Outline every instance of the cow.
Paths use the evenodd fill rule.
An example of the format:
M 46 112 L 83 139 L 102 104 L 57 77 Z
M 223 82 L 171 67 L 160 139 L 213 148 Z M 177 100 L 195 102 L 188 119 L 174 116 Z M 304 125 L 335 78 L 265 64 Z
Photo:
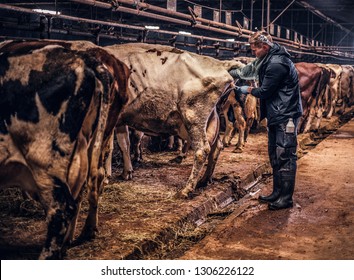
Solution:
M 242 153 L 246 141 L 250 130 L 254 121 L 259 119 L 259 115 L 257 109 L 257 98 L 251 95 L 247 95 L 245 102 L 236 99 L 235 93 L 232 91 L 228 97 L 222 108 L 222 112 L 224 116 L 225 122 L 225 129 L 223 141 L 224 147 L 229 146 L 232 139 L 236 131 L 238 131 L 238 141 L 235 148 L 233 152 L 238 153 Z M 230 110 L 235 120 L 229 119 Z
M 341 77 L 343 70 L 341 66 L 342 65 L 332 64 L 326 64 L 316 63 L 316 64 L 324 69 L 326 69 L 330 72 L 329 89 L 329 93 L 327 103 L 327 107 L 325 111 L 326 113 L 326 118 L 331 118 L 332 116 L 335 112 L 336 106 L 340 96 L 341 92 Z
M 128 44 L 106 46 L 105 49 L 127 65 L 131 72 L 129 87 L 132 95 L 127 106 L 123 111 L 117 125 L 122 142 L 128 143 L 128 137 L 124 136 L 127 130 L 118 127 L 129 126 L 151 135 L 176 135 L 189 142 L 194 152 L 194 161 L 191 173 L 184 188 L 177 193 L 177 197 L 186 198 L 195 190 L 196 186 L 204 186 L 209 180 L 217 158 L 222 146 L 218 136 L 219 120 L 215 107 L 226 88 L 233 80 L 228 72 L 232 67 L 236 68 L 241 67 L 242 63 L 235 61 L 221 61 L 208 56 L 204 56 L 181 50 L 173 47 L 154 44 L 132 43 Z M 131 161 L 126 159 L 123 172 L 131 174 L 132 170 Z M 118 144 L 125 155 L 129 159 L 129 144 Z M 202 168 L 208 157 L 208 167 L 200 180 Z
M 300 62 L 294 64 L 298 73 L 301 96 L 303 110 L 303 114 L 300 120 L 299 125 L 299 132 L 307 133 L 311 128 L 314 117 L 318 118 L 314 126 L 317 130 L 319 126 L 322 119 L 322 116 L 325 110 L 324 102 L 328 94 L 328 86 L 330 75 L 329 70 L 321 67 L 313 63 Z
M 338 112 L 340 114 L 344 114 L 347 106 L 351 106 L 353 102 L 354 94 L 354 70 L 353 66 L 347 65 L 342 65 L 342 72 L 340 82 L 340 87 L 341 91 L 339 97 L 340 108 Z
M 83 42 L 73 43 L 57 41 L 34 40 L 20 41 L 5 41 L 0 46 L 0 187 L 17 187 L 38 198 L 46 213 L 47 229 L 45 242 L 40 254 L 39 259 L 53 259 L 62 258 L 67 244 L 72 240 L 79 212 L 83 190 L 87 187 L 89 196 L 89 212 L 80 236 L 82 238 L 93 238 L 97 229 L 97 213 L 98 199 L 105 176 L 105 164 L 109 151 L 109 142 L 120 112 L 128 100 L 128 83 L 129 69 L 106 51 L 92 44 Z M 85 51 L 81 50 L 79 45 L 86 46 Z

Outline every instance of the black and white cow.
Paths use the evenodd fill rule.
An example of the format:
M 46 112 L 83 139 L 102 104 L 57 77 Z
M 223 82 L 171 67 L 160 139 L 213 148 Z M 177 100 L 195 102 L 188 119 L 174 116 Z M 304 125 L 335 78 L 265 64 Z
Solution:
M 241 67 L 242 63 L 235 61 L 223 61 L 167 46 L 153 44 L 133 43 L 105 47 L 105 49 L 127 65 L 131 72 L 129 86 L 131 95 L 129 103 L 123 111 L 117 127 L 120 147 L 123 151 L 124 165 L 123 177 L 130 178 L 132 170 L 129 152 L 129 140 L 125 126 L 129 126 L 151 135 L 177 135 L 182 139 L 187 140 L 194 152 L 194 162 L 192 170 L 185 187 L 177 195 L 186 198 L 199 185 L 204 185 L 210 178 L 214 169 L 222 144 L 219 138 L 219 119 L 215 107 L 226 88 L 233 80 L 228 70 Z M 202 168 L 208 158 L 208 166 L 205 172 L 201 175 Z
M 97 227 L 97 206 L 102 182 L 106 176 L 104 165 L 107 157 L 108 145 L 119 114 L 127 100 L 127 80 L 130 72 L 127 67 L 104 50 L 89 43 L 72 43 L 56 41 L 6 41 L 0 45 L 0 187 L 19 187 L 31 194 L 35 194 L 45 209 L 47 216 L 47 233 L 46 240 L 39 259 L 61 258 L 66 243 L 72 239 L 81 202 L 82 191 L 87 184 L 88 189 L 90 208 L 81 236 L 85 238 L 93 238 Z M 80 50 L 79 44 L 86 46 L 84 51 Z

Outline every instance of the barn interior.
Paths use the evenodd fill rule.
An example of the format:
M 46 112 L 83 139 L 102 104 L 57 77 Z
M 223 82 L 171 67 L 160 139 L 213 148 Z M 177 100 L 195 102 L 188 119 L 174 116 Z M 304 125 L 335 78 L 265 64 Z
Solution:
M 220 156 L 211 182 L 207 187 L 196 190 L 191 199 L 179 199 L 174 196 L 184 185 L 193 165 L 193 157 L 191 153 L 180 163 L 175 163 L 177 149 L 167 150 L 169 138 L 145 138 L 143 162 L 135 162 L 133 180 L 123 180 L 120 174 L 123 168 L 123 160 L 116 143 L 114 156 L 112 183 L 105 188 L 100 199 L 99 232 L 95 239 L 85 242 L 79 240 L 77 232 L 63 259 L 70 260 L 103 260 L 238 259 L 305 259 L 354 260 L 353 186 L 352 159 L 354 155 L 354 110 L 351 106 L 342 114 L 334 113 L 332 117 L 322 116 L 320 128 L 299 135 L 299 160 L 302 160 L 295 193 L 294 207 L 287 212 L 274 213 L 267 210 L 267 205 L 258 203 L 257 197 L 262 189 L 271 192 L 272 176 L 268 156 L 266 127 L 257 123 L 251 130 L 244 153 L 234 152 L 237 134 L 230 146 L 225 146 Z M 101 46 L 138 42 L 167 45 L 224 60 L 240 57 L 253 57 L 248 44 L 249 35 L 256 30 L 266 29 L 279 44 L 286 46 L 294 62 L 329 63 L 348 66 L 354 64 L 354 1 L 350 0 L 218 0 L 212 1 L 186 0 L 0 0 L 0 41 L 19 39 L 87 40 Z M 37 259 L 45 241 L 46 213 L 40 203 L 27 197 L 19 188 L 0 190 L 0 259 Z M 89 207 L 89 202 L 83 199 L 82 212 L 78 219 L 78 228 L 83 228 Z M 188 251 L 214 231 L 217 236 L 214 243 L 199 243 L 205 254 L 200 250 Z M 227 219 L 226 230 L 213 231 Z M 236 247 L 227 247 L 233 230 L 234 237 L 231 241 Z
M 88 40 L 103 46 L 128 42 L 144 42 L 171 45 L 194 52 L 224 59 L 229 59 L 236 56 L 251 56 L 247 41 L 250 33 L 257 29 L 267 30 L 273 36 L 274 40 L 286 46 L 293 56 L 295 61 L 301 61 L 346 64 L 351 64 L 354 59 L 354 24 L 352 15 L 354 14 L 354 2 L 350 0 L 317 0 L 301 1 L 289 0 L 285 1 L 275 0 L 220 0 L 216 1 L 184 0 L 77 0 L 66 1 L 62 0 L 49 1 L 45 0 L 28 1 L 14 0 L 12 1 L 0 1 L 0 39 L 26 38 L 74 40 Z

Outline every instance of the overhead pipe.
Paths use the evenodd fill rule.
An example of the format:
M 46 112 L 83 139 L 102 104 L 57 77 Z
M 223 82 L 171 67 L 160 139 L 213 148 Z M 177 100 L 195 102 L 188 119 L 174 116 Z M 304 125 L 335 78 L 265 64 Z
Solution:
M 92 23 L 100 25 L 105 25 L 123 28 L 126 28 L 140 30 L 146 30 L 144 29 L 146 28 L 137 26 L 124 24 L 113 22 L 109 22 L 105 21 L 88 19 L 64 15 L 62 14 L 58 14 L 54 16 L 51 14 L 44 12 L 40 12 L 34 11 L 31 9 L 23 8 L 4 4 L 0 4 L 0 9 L 4 9 L 14 11 L 25 13 L 36 14 L 41 14 L 46 15 L 52 17 L 64 19 L 74 21 Z
M 188 26 L 192 26 L 191 22 L 187 21 L 159 15 L 138 10 L 124 7 L 121 6 L 117 8 L 117 11 L 121 11 L 126 13 L 135 14 L 133 15 L 143 16 L 169 22 L 183 25 Z M 193 25 L 194 28 L 197 28 L 212 31 L 229 35 L 235 37 L 241 37 L 248 38 L 248 35 L 247 37 L 235 32 L 221 29 L 210 26 L 208 26 L 197 23 L 197 24 Z
M 189 20 L 191 22 L 195 21 L 203 23 L 209 26 L 219 27 L 224 28 L 235 31 L 239 33 L 240 32 L 240 28 L 230 25 L 224 24 L 226 23 L 217 22 L 198 17 L 193 17 L 190 15 L 170 10 L 149 4 L 148 3 L 138 2 L 135 0 L 114 0 L 118 3 L 126 4 L 139 7 L 140 8 L 146 9 L 161 13 L 172 16 L 174 16 Z M 81 3 L 108 9 L 113 9 L 111 4 L 98 1 L 94 0 L 70 0 L 73 2 Z M 242 29 L 241 32 L 249 35 L 253 31 L 246 29 Z M 117 11 L 118 10 L 122 7 L 118 7 Z
M 251 13 L 250 16 L 250 30 L 253 30 L 253 14 L 254 10 L 253 8 L 254 0 L 249 1 L 251 2 L 250 13 Z
M 110 26 L 137 30 L 142 31 L 146 31 L 145 27 L 138 26 L 105 21 L 89 19 L 58 14 L 54 16 L 57 18 L 80 22 L 94 23 L 93 24 Z M 30 9 L 13 6 L 4 4 L 0 4 L 0 9 L 4 9 L 14 11 L 25 13 L 38 14 L 42 14 L 54 17 L 52 15 L 44 12 L 39 13 Z M 196 35 L 190 34 L 192 35 L 183 35 L 186 36 L 196 38 L 203 40 L 209 40 L 222 42 L 233 43 L 243 43 L 241 42 L 231 42 L 224 39 L 208 37 L 209 36 L 202 36 Z M 176 32 L 160 30 L 149 30 L 150 32 L 163 33 L 173 35 L 182 35 Z
M 267 0 L 267 24 L 266 29 L 269 34 L 270 34 L 270 0 Z
M 249 38 L 248 36 L 240 33 L 240 29 L 235 27 L 236 32 L 231 31 L 209 26 L 204 25 L 197 23 L 194 25 L 192 25 L 192 22 L 160 15 L 155 14 L 143 11 L 136 9 L 127 8 L 122 6 L 118 6 L 112 11 L 119 11 L 136 15 L 143 16 L 160 20 L 174 23 L 189 26 L 194 26 L 192 27 L 225 34 L 235 37 Z M 71 0 L 74 2 L 100 7 L 101 8 L 112 9 L 112 6 L 113 5 L 97 1 L 89 0 Z M 188 17 L 188 19 L 192 19 L 192 17 L 184 14 L 182 14 Z M 121 2 L 121 0 L 117 0 L 117 2 Z M 138 5 L 143 4 L 142 2 Z M 128 0 L 123 0 L 126 1 Z M 164 8 L 159 8 L 162 9 Z
M 102 25 L 118 27 L 122 28 L 133 29 L 141 31 L 147 30 L 143 27 L 118 23 L 95 20 L 76 17 L 64 15 L 60 14 L 61 15 L 55 15 L 55 17 L 73 21 L 78 21 L 96 24 L 98 25 Z M 0 4 L 0 8 L 15 11 L 34 14 L 46 14 L 45 12 L 39 13 L 34 11 L 30 9 L 18 7 L 10 6 L 11 5 Z M 190 34 L 192 35 L 184 35 L 186 36 L 196 38 L 202 40 L 209 40 L 228 43 L 240 44 L 243 42 L 230 42 L 224 39 L 214 38 L 205 36 L 201 36 Z M 164 33 L 176 36 L 180 35 L 179 33 L 170 31 L 156 30 L 150 30 L 150 32 Z M 287 46 L 294 47 L 298 47 L 293 44 L 288 44 L 286 39 L 281 39 L 284 40 L 283 44 Z M 48 16 L 52 16 L 51 14 L 47 14 Z
M 102 21 L 76 17 L 64 15 L 55 15 L 56 18 L 60 18 L 69 20 L 74 21 L 92 23 L 100 25 L 111 26 L 137 30 L 142 31 L 147 30 L 143 27 L 136 26 L 134 25 L 130 25 L 112 22 Z M 33 11 L 33 10 L 4 4 L 0 4 L 0 8 L 19 12 L 35 14 L 42 14 L 47 15 L 53 17 L 53 15 L 42 12 L 41 13 Z M 302 49 L 300 48 L 308 49 L 309 46 L 298 44 L 292 41 L 280 38 L 273 38 L 277 41 L 282 41 L 282 44 L 294 48 Z M 245 42 L 230 42 L 226 40 L 217 38 L 208 37 L 193 35 L 185 35 L 185 36 L 197 38 L 204 40 L 209 40 L 239 44 Z M 169 31 L 157 30 L 151 30 L 151 32 L 164 33 L 174 35 L 181 35 L 178 33 Z M 215 28 L 217 33 L 223 30 Z M 210 27 L 204 26 L 206 29 L 211 30 Z M 338 54 L 338 56 L 346 56 L 343 54 Z M 312 46 L 311 50 L 316 50 Z M 352 55 L 349 57 L 354 57 Z M 80 1 L 76 0 L 74 1 Z M 82 1 L 84 0 L 79 0 Z
M 101 25 L 105 25 L 124 28 L 133 29 L 142 31 L 147 30 L 143 27 L 139 27 L 139 26 L 123 24 L 119 23 L 88 19 L 70 16 L 59 14 L 61 15 L 55 15 L 55 17 L 74 21 L 78 21 L 96 24 Z M 4 4 L 0 4 L 0 8 L 4 8 L 4 9 L 35 14 L 44 14 L 49 16 L 53 16 L 44 12 L 39 13 L 27 8 L 16 7 Z M 77 0 L 72 0 L 76 2 L 86 3 L 90 2 L 91 4 L 95 1 L 95 6 L 103 8 L 108 8 L 107 5 L 111 8 L 111 5 L 101 2 L 97 1 Z M 226 40 L 215 38 L 193 35 L 184 35 L 186 36 L 193 37 L 201 39 L 206 39 L 206 40 L 210 39 L 214 41 L 222 41 L 226 42 Z M 289 44 L 288 40 L 280 38 L 275 38 L 280 41 L 285 45 L 292 47 L 299 48 L 299 45 L 295 45 L 291 40 Z M 214 31 L 219 32 L 225 32 L 229 33 L 229 31 L 201 25 L 197 25 L 205 29 Z M 174 35 L 180 35 L 179 33 L 159 30 L 153 32 L 168 33 Z M 129 11 L 133 9 L 131 9 L 125 8 L 124 11 Z M 236 35 L 232 32 L 230 32 L 232 37 Z M 130 12 L 136 13 L 138 12 L 134 10 Z M 243 35 L 242 37 L 248 38 L 248 36 Z M 242 43 L 240 42 L 234 42 L 237 43 Z
M 125 8 L 125 7 L 120 6 L 115 9 L 119 11 L 130 13 L 137 15 L 142 15 L 153 18 L 172 22 L 190 26 L 190 22 L 178 20 L 178 19 L 171 18 L 149 13 L 142 11 L 134 9 Z M 247 39 L 249 36 L 245 34 L 241 34 L 232 32 L 225 30 L 209 26 L 202 25 L 197 23 L 194 27 L 207 30 L 225 34 L 232 36 L 239 37 Z M 107 3 L 102 2 L 93 0 L 71 0 L 71 1 L 107 9 L 112 9 L 112 5 Z M 143 3 L 139 3 L 139 7 L 154 7 L 154 10 L 161 12 L 166 10 L 168 14 L 174 15 L 179 14 L 177 15 L 182 15 L 188 18 L 188 19 L 192 18 L 191 16 L 181 13 L 170 11 L 166 9 L 158 7 Z M 288 46 L 299 48 L 308 48 L 309 46 L 304 45 L 300 45 L 290 40 L 275 37 L 274 40 L 281 42 Z M 136 2 L 129 0 L 116 0 L 117 2 L 133 4 L 136 4 Z M 241 29 L 228 25 L 229 27 L 233 27 L 234 29 L 239 31 Z M 252 31 L 246 30 L 250 33 Z

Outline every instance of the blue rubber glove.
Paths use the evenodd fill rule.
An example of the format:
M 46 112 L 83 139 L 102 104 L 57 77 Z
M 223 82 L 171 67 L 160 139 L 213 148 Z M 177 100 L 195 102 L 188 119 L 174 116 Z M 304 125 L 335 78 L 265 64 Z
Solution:
M 248 92 L 247 93 L 248 86 L 243 86 L 241 87 L 237 87 L 234 89 L 235 95 L 236 100 L 242 104 L 244 104 L 245 103 Z
M 248 94 L 248 92 L 249 86 L 242 86 L 239 88 L 242 94 Z

